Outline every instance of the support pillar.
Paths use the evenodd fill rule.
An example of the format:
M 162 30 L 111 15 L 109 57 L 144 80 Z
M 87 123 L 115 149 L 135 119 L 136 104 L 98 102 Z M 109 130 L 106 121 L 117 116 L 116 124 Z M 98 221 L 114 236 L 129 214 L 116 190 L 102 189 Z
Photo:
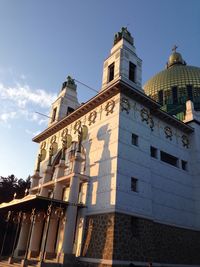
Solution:
M 80 182 L 80 178 L 76 175 L 74 175 L 71 179 L 70 183 L 69 204 L 69 205 L 66 211 L 66 216 L 67 220 L 65 224 L 64 236 L 62 250 L 62 262 L 65 263 L 75 258 L 75 254 L 73 250 L 75 233 L 76 226 L 77 212 L 77 208 L 79 196 Z M 75 157 L 74 168 L 73 172 L 76 173 L 80 173 L 81 167 L 81 166 L 83 159 L 80 155 L 82 154 L 77 152 Z
M 21 227 L 18 241 L 17 246 L 15 250 L 14 256 L 15 254 L 16 258 L 17 256 L 21 256 L 25 254 L 26 249 L 27 245 L 28 237 L 30 229 L 31 222 L 30 221 L 29 215 L 25 214 L 23 215 L 23 219 Z
M 44 172 L 43 179 L 43 184 L 44 184 L 51 180 L 52 176 L 52 166 L 47 166 L 47 168 Z M 41 190 L 40 195 L 44 197 L 48 197 L 48 188 L 42 187 L 41 186 Z
M 27 258 L 36 257 L 39 255 L 40 251 L 40 244 L 42 236 L 44 220 L 42 218 L 43 214 L 37 214 L 36 217 L 33 227 L 30 241 L 29 250 L 29 257 Z M 41 216 L 41 220 L 40 218 Z
M 55 248 L 56 244 L 56 238 L 58 225 L 58 221 L 56 217 L 55 219 L 55 215 L 53 215 L 50 220 L 49 230 L 48 233 L 46 246 L 45 251 L 45 258 L 55 258 L 56 256 Z
M 31 175 L 31 188 L 29 189 L 31 189 L 38 186 L 39 185 L 39 181 L 42 177 L 39 175 L 39 171 L 35 171 L 35 173 L 32 177 Z

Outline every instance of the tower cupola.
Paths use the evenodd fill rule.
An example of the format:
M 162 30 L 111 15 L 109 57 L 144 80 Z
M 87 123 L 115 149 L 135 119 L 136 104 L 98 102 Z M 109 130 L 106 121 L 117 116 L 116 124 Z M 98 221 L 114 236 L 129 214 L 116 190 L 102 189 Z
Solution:
M 66 80 L 66 81 L 63 82 L 60 92 L 58 95 L 58 97 L 54 103 L 52 103 L 52 105 L 50 115 L 49 126 L 58 121 L 62 119 L 66 116 L 70 114 L 72 112 L 77 108 L 79 107 L 79 105 L 77 97 L 77 85 L 75 84 L 75 80 L 68 76 Z
M 111 50 L 110 55 L 104 62 L 103 72 L 102 89 L 103 90 L 109 86 L 117 80 L 121 80 L 120 79 L 129 84 L 134 88 L 142 90 L 141 86 L 142 80 L 141 81 L 142 69 L 142 60 L 137 56 L 136 51 L 134 44 L 134 40 L 130 33 L 127 29 L 127 27 L 122 27 L 120 32 L 116 33 L 114 39 L 113 46 Z

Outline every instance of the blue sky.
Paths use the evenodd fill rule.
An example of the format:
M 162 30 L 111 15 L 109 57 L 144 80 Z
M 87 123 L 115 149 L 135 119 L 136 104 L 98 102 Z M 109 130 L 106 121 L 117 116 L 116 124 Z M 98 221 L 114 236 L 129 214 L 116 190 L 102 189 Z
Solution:
M 26 178 L 29 174 L 33 174 L 34 166 L 38 145 L 31 141 L 32 137 L 46 128 L 46 119 L 36 114 L 35 111 L 48 114 L 51 103 L 55 98 L 61 86 L 67 75 L 71 75 L 75 78 L 98 90 L 101 86 L 103 60 L 109 55 L 114 35 L 123 26 L 127 26 L 134 37 L 137 54 L 143 61 L 143 84 L 153 75 L 163 69 L 171 52 L 172 45 L 176 44 L 184 59 L 190 65 L 200 66 L 200 55 L 199 51 L 200 43 L 200 0 L 122 0 L 84 0 L 45 0 L 41 1 L 37 0 L 0 0 L 0 7 L 0 147 L 0 175 L 5 176 L 13 173 L 19 178 Z M 78 85 L 78 95 L 80 102 L 86 102 L 95 93 L 82 86 Z

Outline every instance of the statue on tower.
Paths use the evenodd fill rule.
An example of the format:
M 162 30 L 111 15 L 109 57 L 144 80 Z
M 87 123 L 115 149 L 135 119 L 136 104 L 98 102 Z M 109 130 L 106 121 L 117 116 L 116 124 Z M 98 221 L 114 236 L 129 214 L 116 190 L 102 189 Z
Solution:
M 130 33 L 127 29 L 127 27 L 122 27 L 120 32 L 116 33 L 114 39 L 114 45 L 119 42 L 122 38 L 126 39 L 132 46 L 133 44 L 133 38 Z
M 62 87 L 62 91 L 65 87 L 69 86 L 70 87 L 76 88 L 75 79 L 74 79 L 69 75 L 68 75 L 65 82 L 63 82 Z

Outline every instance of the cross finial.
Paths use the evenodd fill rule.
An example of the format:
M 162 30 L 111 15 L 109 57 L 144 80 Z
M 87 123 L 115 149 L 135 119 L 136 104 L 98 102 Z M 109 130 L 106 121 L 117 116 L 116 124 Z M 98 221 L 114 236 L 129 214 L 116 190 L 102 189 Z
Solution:
M 175 45 L 174 45 L 172 49 L 173 52 L 176 52 L 176 49 L 179 47 Z

